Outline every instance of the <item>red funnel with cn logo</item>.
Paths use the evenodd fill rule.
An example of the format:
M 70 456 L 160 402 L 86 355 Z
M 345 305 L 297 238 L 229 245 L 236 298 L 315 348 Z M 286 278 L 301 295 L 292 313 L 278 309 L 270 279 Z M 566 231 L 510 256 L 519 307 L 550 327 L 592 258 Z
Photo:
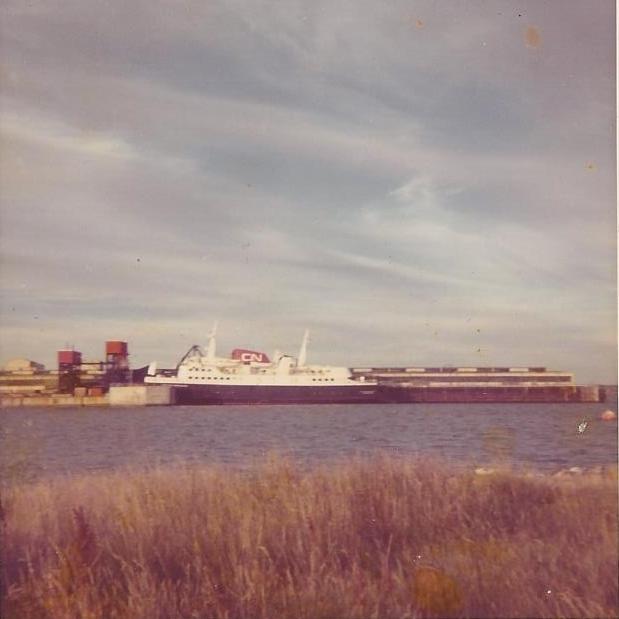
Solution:
M 247 364 L 252 363 L 270 363 L 268 356 L 264 353 L 261 352 L 243 349 L 234 349 L 231 354 L 231 358 L 234 360 L 237 360 Z

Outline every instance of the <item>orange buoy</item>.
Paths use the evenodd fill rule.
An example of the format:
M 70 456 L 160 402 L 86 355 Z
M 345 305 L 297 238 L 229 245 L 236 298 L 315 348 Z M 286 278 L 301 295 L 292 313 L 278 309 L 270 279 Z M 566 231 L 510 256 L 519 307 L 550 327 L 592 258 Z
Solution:
M 600 416 L 601 420 L 608 421 L 614 420 L 617 418 L 617 414 L 613 411 L 609 409 L 607 409 Z

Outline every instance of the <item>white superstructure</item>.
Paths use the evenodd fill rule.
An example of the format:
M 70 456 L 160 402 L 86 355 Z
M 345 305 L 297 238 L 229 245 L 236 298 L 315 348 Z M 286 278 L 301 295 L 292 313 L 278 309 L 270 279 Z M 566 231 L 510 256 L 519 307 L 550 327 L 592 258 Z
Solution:
M 168 372 L 157 372 L 155 363 L 150 364 L 145 383 L 166 384 L 203 385 L 270 386 L 295 387 L 348 386 L 361 383 L 376 384 L 372 381 L 366 381 L 365 377 L 355 378 L 347 367 L 312 365 L 306 363 L 309 332 L 305 331 L 298 357 L 280 354 L 271 361 L 263 353 L 241 350 L 235 358 L 224 358 L 216 356 L 216 327 L 209 335 L 206 353 L 198 346 L 193 346 L 179 363 L 173 376 Z

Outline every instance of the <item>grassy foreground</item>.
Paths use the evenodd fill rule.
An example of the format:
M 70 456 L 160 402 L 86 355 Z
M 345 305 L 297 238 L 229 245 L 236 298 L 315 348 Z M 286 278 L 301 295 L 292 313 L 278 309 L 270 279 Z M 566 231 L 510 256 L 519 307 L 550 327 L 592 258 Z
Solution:
M 613 617 L 617 615 L 617 479 L 599 476 L 565 480 L 519 476 L 509 473 L 482 475 L 450 469 L 434 463 L 384 458 L 350 461 L 327 468 L 306 470 L 287 460 L 273 458 L 248 472 L 213 467 L 168 469 L 66 478 L 4 489 L 3 498 L 2 617 L 6 619 L 152 619 L 229 617 L 234 618 L 453 617 Z

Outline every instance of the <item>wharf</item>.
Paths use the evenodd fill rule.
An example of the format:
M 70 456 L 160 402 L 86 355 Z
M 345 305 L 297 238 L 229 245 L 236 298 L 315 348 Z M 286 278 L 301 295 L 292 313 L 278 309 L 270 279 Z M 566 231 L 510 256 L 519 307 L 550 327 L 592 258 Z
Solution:
M 455 384 L 430 385 L 411 382 L 380 381 L 375 399 L 367 403 L 567 403 L 597 403 L 606 401 L 606 388 L 597 386 L 566 385 L 549 387 L 514 385 L 469 385 Z M 107 393 L 102 395 L 62 394 L 13 394 L 0 396 L 0 408 L 29 407 L 111 407 L 166 406 L 178 403 L 178 388 L 172 385 L 125 384 L 127 385 L 112 385 Z
M 51 395 L 7 395 L 0 397 L 0 406 L 3 408 L 26 407 L 83 407 L 90 406 L 94 407 L 109 406 L 109 401 L 108 395 L 92 396 L 87 395 L 83 396 L 78 396 L 67 394 L 53 394 Z
M 96 395 L 46 394 L 27 395 L 21 394 L 5 395 L 0 397 L 0 407 L 5 408 L 28 407 L 117 407 L 171 405 L 175 404 L 175 392 L 173 388 L 168 386 L 149 386 L 141 384 L 130 385 L 112 385 L 106 394 Z

